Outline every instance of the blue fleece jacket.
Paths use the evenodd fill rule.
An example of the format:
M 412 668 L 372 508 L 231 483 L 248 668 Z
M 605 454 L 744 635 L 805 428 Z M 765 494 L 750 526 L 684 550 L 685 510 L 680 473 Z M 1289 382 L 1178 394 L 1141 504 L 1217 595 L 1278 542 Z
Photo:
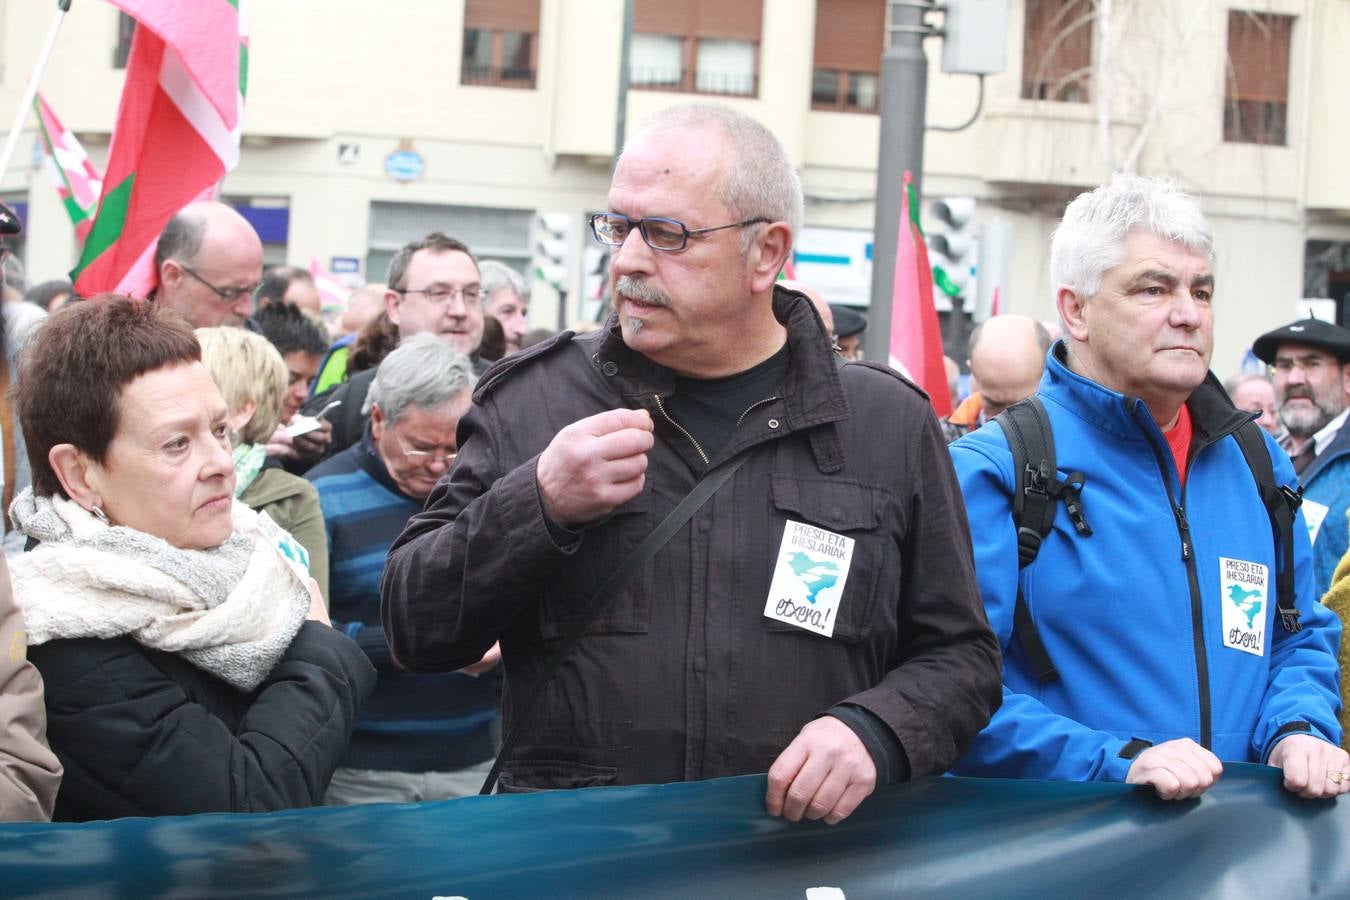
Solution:
M 966 500 L 983 600 L 1004 652 L 1004 703 L 954 770 L 957 774 L 1061 780 L 1123 781 L 1131 762 L 1120 753 L 1135 738 L 1155 743 L 1189 736 L 1226 761 L 1265 761 L 1277 739 L 1297 730 L 1339 743 L 1337 650 L 1341 624 L 1317 601 L 1308 536 L 1301 515 L 1295 525 L 1295 588 L 1303 629 L 1294 635 L 1283 629 L 1275 613 L 1276 542 L 1252 474 L 1232 433 L 1246 417 L 1234 410 L 1211 376 L 1188 400 L 1195 434 L 1184 491 L 1166 440 L 1142 402 L 1107 389 L 1068 370 L 1056 343 L 1038 392 L 1052 423 L 1060 475 L 1076 470 L 1086 475 L 1081 504 L 1093 535 L 1077 535 L 1062 502 L 1037 558 L 1021 575 L 1010 504 L 1015 481 L 1002 427 L 992 422 L 952 445 L 951 451 Z M 1013 632 L 1013 613 L 1019 580 L 1045 646 L 1062 677 L 1040 686 Z M 1278 483 L 1296 484 L 1288 457 L 1267 439 Z
M 1346 518 L 1350 508 L 1350 421 L 1337 432 L 1330 443 L 1299 476 L 1304 486 L 1305 514 L 1318 523 L 1313 544 L 1313 555 L 1316 590 L 1319 597 L 1329 590 L 1334 570 L 1346 552 L 1350 537 L 1350 524 Z

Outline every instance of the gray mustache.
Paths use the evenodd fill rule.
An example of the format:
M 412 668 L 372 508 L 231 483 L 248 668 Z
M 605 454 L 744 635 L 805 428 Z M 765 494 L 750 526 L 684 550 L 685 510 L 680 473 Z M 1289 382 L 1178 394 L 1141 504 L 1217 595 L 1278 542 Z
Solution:
M 615 288 L 616 293 L 625 295 L 654 306 L 667 307 L 671 305 L 671 301 L 666 295 L 650 285 L 644 280 L 625 275 L 620 277 L 616 283 Z

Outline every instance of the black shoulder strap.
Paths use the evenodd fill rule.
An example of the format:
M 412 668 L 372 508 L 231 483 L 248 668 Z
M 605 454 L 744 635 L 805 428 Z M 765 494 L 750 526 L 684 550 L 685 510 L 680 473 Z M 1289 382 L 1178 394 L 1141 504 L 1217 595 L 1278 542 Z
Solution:
M 734 474 L 744 464 L 755 447 L 750 447 L 703 475 L 693 488 L 613 572 L 595 593 L 570 631 L 548 661 L 513 716 L 514 720 L 479 794 L 490 794 L 533 708 L 565 659 L 580 641 L 588 629 L 628 583 L 688 521 Z
M 1086 538 L 1093 533 L 1083 514 L 1081 499 L 1084 476 L 1076 471 L 1061 480 L 1058 475 L 1053 433 L 1046 410 L 1039 398 L 1033 396 L 1010 407 L 994 419 L 1004 430 L 1012 454 L 1015 479 L 1013 499 L 1013 523 L 1017 530 L 1019 571 L 1034 562 L 1045 536 L 1052 528 L 1058 502 L 1063 501 L 1077 532 Z M 1018 591 L 1014 611 L 1014 634 L 1035 671 L 1039 682 L 1044 685 L 1059 678 L 1033 620 L 1023 593 L 1019 577 Z
M 1280 555 L 1276 579 L 1276 600 L 1282 626 L 1292 634 L 1301 630 L 1300 614 L 1295 604 L 1294 589 L 1293 528 L 1297 511 L 1301 504 L 1303 488 L 1293 489 L 1276 484 L 1273 467 L 1263 434 L 1253 420 L 1248 420 L 1234 434 L 1258 487 L 1259 494 L 1270 518 L 1272 530 L 1277 537 Z

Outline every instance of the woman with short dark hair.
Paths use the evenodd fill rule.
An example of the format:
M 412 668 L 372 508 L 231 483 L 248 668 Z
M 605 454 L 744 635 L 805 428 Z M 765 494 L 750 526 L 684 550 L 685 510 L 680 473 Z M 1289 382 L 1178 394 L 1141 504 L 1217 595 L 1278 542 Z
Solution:
M 374 671 L 354 643 L 331 628 L 292 538 L 232 498 L 235 479 L 225 402 L 200 361 L 198 341 L 182 318 L 151 303 L 108 294 L 58 312 L 32 341 L 24 362 L 16 398 L 33 468 L 33 488 L 16 498 L 11 515 L 37 547 L 12 563 L 15 594 L 29 633 L 31 658 L 45 680 L 49 742 L 67 771 L 53 818 L 75 820 L 220 811 L 262 811 L 312 805 L 320 800 L 374 680 Z

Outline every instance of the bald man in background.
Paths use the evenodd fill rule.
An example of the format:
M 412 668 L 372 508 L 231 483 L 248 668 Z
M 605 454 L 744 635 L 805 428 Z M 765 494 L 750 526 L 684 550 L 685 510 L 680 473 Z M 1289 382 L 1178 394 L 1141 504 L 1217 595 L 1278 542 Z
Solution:
M 1048 331 L 1041 323 L 1028 316 L 1008 314 L 993 317 L 978 325 L 971 335 L 968 360 L 972 378 L 972 394 L 942 423 L 948 443 L 982 425 L 1013 404 L 1035 393 L 1043 373 L 1045 360 L 1051 341 Z
M 168 222 L 157 242 L 154 259 L 159 285 L 154 295 L 155 302 L 180 313 L 193 328 L 245 325 L 252 311 L 252 295 L 261 283 L 263 250 L 260 238 L 250 223 L 231 207 L 218 201 L 197 201 L 183 208 Z

